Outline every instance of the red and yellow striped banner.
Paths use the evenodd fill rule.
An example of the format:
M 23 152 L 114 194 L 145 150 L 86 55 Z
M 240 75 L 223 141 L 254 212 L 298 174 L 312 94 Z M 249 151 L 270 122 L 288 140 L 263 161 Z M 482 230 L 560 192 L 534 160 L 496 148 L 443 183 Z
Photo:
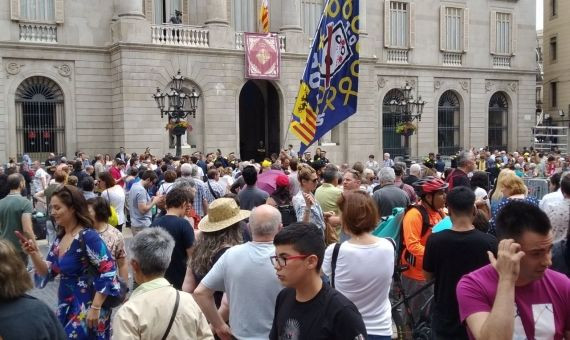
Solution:
M 269 12 L 269 5 L 268 0 L 263 0 L 261 4 L 260 15 L 260 24 L 261 32 L 264 33 L 269 33 L 270 27 L 269 21 L 270 17 Z

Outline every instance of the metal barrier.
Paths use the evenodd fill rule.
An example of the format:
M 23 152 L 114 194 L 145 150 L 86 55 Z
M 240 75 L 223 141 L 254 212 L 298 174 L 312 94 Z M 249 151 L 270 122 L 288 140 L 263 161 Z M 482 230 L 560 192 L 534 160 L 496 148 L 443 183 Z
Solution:
M 540 178 L 523 178 L 524 182 L 527 187 L 529 191 L 529 196 L 532 196 L 540 200 L 547 194 L 549 193 L 549 184 L 548 179 Z

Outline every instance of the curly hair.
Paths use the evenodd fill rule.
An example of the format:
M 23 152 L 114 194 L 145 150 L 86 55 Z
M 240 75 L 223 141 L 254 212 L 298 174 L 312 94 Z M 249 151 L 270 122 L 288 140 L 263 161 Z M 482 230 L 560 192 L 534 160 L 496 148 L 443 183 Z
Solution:
M 194 273 L 198 276 L 205 276 L 213 266 L 215 255 L 221 250 L 242 243 L 242 237 L 240 227 L 240 223 L 238 222 L 227 228 L 214 232 L 202 232 L 197 239 L 196 245 L 189 263 Z

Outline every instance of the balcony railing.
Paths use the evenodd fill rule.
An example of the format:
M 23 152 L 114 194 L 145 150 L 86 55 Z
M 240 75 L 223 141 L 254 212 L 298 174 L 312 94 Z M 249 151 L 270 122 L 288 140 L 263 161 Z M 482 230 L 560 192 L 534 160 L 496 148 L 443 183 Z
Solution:
M 511 65 L 511 58 L 513 57 L 509 56 L 493 55 L 493 67 L 495 68 L 506 69 L 510 69 Z
M 19 23 L 19 40 L 25 42 L 50 43 L 57 43 L 57 26 L 53 24 L 27 23 Z
M 387 50 L 387 63 L 400 64 L 408 64 L 409 61 L 408 56 L 409 58 L 409 53 L 408 49 L 395 49 L 391 48 Z
M 181 25 L 169 25 L 166 24 L 162 25 L 151 25 L 151 40 L 153 44 L 177 46 L 196 47 L 202 47 L 206 48 L 209 47 L 209 34 L 208 30 L 201 27 Z
M 462 53 L 454 52 L 443 52 L 443 65 L 446 66 L 462 66 L 462 58 L 463 54 Z
M 235 37 L 235 48 L 238 50 L 243 50 L 244 48 L 244 33 L 242 32 L 236 32 Z M 283 35 L 278 35 L 280 50 L 282 53 L 286 52 L 286 37 Z

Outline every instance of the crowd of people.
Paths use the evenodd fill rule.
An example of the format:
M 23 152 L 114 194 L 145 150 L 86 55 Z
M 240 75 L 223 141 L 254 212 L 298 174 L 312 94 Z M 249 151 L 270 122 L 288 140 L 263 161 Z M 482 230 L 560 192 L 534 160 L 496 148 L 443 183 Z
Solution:
M 570 339 L 570 251 L 568 244 L 570 217 L 570 173 L 566 159 L 556 150 L 544 154 L 528 148 L 515 152 L 481 149 L 463 150 L 449 160 L 431 153 L 421 162 L 409 164 L 386 153 L 379 162 L 371 154 L 366 162 L 331 164 L 322 148 L 297 156 L 291 145 L 279 153 L 259 160 L 240 160 L 233 152 L 224 157 L 221 150 L 206 154 L 156 157 L 149 152 L 127 154 L 122 147 L 115 156 L 78 154 L 71 160 L 51 154 L 44 164 L 25 155 L 21 164 L 11 160 L 0 172 L 0 339 L 333 339 L 391 339 L 394 334 L 393 312 L 402 314 L 406 336 L 416 336 L 415 323 L 428 305 L 429 338 L 440 339 Z M 32 287 L 42 288 L 57 278 L 58 289 L 57 306 L 48 306 L 28 294 Z M 550 193 L 540 198 L 524 183 L 529 179 L 544 178 L 550 182 Z M 406 293 L 419 292 L 405 301 L 409 308 L 392 308 L 398 297 L 397 281 Z M 42 254 L 36 234 L 47 233 L 48 255 Z

